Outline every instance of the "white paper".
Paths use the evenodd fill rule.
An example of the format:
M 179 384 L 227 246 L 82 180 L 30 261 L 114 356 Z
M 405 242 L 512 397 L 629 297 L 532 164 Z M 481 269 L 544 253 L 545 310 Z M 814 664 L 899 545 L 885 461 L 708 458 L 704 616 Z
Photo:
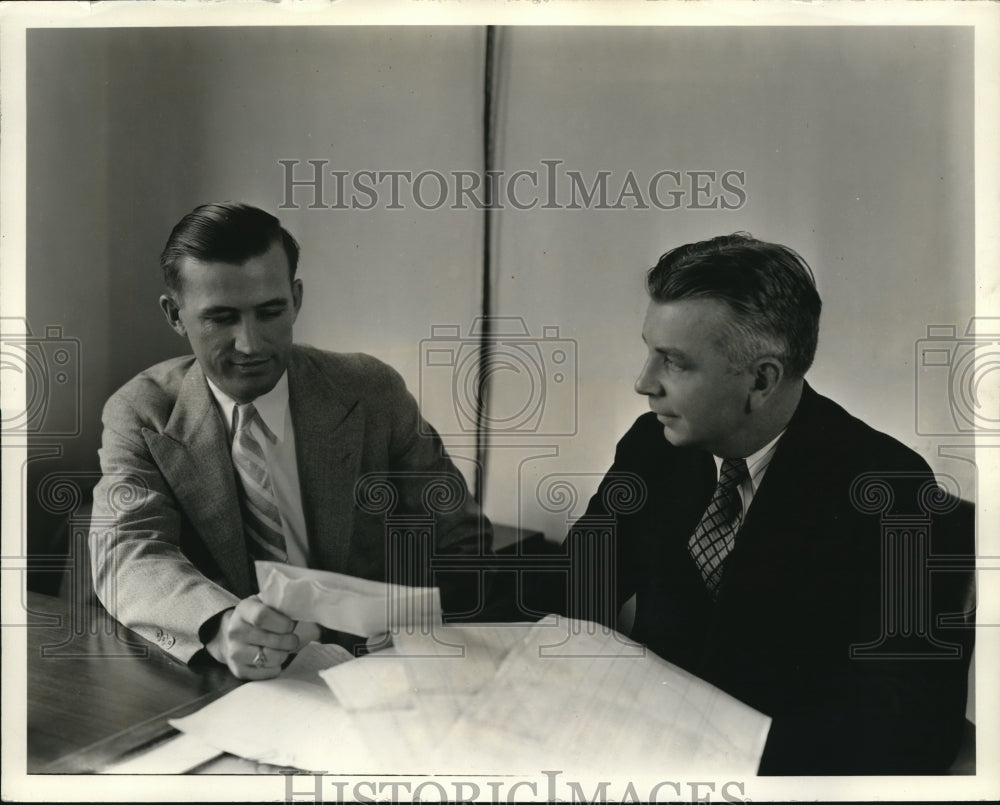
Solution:
M 537 628 L 509 651 L 494 679 L 466 708 L 442 744 L 441 752 L 465 770 L 486 773 L 496 768 L 536 773 L 540 757 L 555 768 L 582 773 L 602 769 L 637 773 L 652 766 L 686 772 L 755 774 L 770 725 L 770 719 L 711 685 L 648 652 L 641 652 L 623 636 L 582 622 L 566 621 L 562 636 Z
M 283 678 L 294 678 L 312 682 L 316 684 L 324 684 L 320 678 L 320 672 L 350 661 L 354 659 L 350 652 L 341 646 L 334 644 L 323 644 L 313 641 L 303 648 L 294 658 L 287 668 L 280 673 Z
M 329 628 L 355 635 L 368 637 L 405 628 L 429 629 L 441 624 L 442 620 L 439 592 L 437 588 L 420 588 L 388 584 L 326 571 L 295 567 L 284 563 L 257 561 L 255 565 L 261 601 L 293 619 L 317 622 Z
M 382 652 L 361 657 L 351 662 L 342 664 L 319 673 L 321 679 L 336 697 L 341 706 L 350 711 L 390 708 L 405 709 L 414 706 L 410 683 L 404 666 L 392 648 Z
M 420 698 L 429 694 L 461 696 L 475 693 L 491 681 L 510 647 L 521 641 L 536 626 L 520 624 L 476 624 L 456 626 L 443 626 L 424 632 L 413 630 L 392 635 L 392 648 L 362 657 L 356 662 L 339 665 L 319 674 L 343 707 L 351 711 L 392 708 L 407 709 L 415 707 Z
M 598 626 L 562 619 L 557 624 L 443 627 L 427 634 L 409 634 L 388 651 L 338 664 L 318 673 L 330 688 L 290 677 L 246 684 L 173 725 L 216 747 L 254 760 L 309 770 L 339 768 L 358 773 L 412 773 L 445 766 L 454 773 L 539 773 L 539 764 L 575 773 L 642 771 L 651 767 L 683 773 L 755 775 L 771 720 L 700 679 Z
M 219 756 L 221 750 L 193 735 L 183 733 L 161 742 L 151 749 L 119 763 L 108 766 L 101 772 L 105 774 L 182 774 Z
M 244 684 L 191 715 L 170 721 L 172 726 L 223 751 L 249 759 L 281 766 L 291 766 L 308 771 L 341 768 L 360 773 L 375 772 L 386 766 L 385 760 L 369 753 L 366 743 L 350 716 L 336 701 L 327 688 L 300 680 L 280 678 Z

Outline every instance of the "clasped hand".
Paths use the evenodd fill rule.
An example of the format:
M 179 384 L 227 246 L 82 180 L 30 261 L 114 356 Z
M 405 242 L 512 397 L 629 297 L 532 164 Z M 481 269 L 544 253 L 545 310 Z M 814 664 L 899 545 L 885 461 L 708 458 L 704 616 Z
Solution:
M 265 604 L 255 595 L 240 601 L 236 607 L 222 613 L 216 633 L 206 644 L 206 649 L 213 658 L 226 665 L 237 678 L 249 680 L 269 679 L 277 676 L 289 654 L 296 652 L 303 646 L 320 637 L 320 627 L 312 622 L 297 622 Z

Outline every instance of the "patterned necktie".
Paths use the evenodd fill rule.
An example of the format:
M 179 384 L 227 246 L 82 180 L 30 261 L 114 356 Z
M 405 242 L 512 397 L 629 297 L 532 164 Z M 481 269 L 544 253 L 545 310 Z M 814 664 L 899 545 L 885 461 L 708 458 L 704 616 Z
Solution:
M 726 459 L 723 462 L 717 487 L 705 513 L 688 542 L 688 550 L 698 566 L 711 596 L 716 599 L 721 580 L 724 560 L 732 549 L 741 518 L 741 501 L 738 488 L 749 473 L 744 459 Z
M 280 512 L 277 506 L 266 461 L 261 446 L 253 434 L 250 426 L 259 415 L 252 403 L 236 406 L 236 421 L 232 449 L 232 458 L 242 489 L 242 515 L 248 550 L 253 558 L 274 561 L 287 561 L 287 554 Z

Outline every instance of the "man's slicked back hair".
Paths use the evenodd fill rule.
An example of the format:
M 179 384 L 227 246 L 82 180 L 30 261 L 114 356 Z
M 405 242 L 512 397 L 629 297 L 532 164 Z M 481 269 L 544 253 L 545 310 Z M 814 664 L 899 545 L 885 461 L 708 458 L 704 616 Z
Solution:
M 782 245 L 757 240 L 746 233 L 738 232 L 678 247 L 664 254 L 647 274 L 647 290 L 654 301 L 664 303 L 688 299 L 713 299 L 724 303 L 733 315 L 733 323 L 728 332 L 719 334 L 719 344 L 736 368 L 743 369 L 759 357 L 770 356 L 779 357 L 790 377 L 802 377 L 812 364 L 817 345 L 821 303 L 811 269 L 797 253 Z
M 241 203 L 228 201 L 201 205 L 186 215 L 175 225 L 161 254 L 160 263 L 166 287 L 172 293 L 180 293 L 179 269 L 182 258 L 190 257 L 207 262 L 218 262 L 239 265 L 268 251 L 274 243 L 281 243 L 288 260 L 290 279 L 295 277 L 299 256 L 299 247 L 294 237 L 283 228 L 276 217 L 258 208 Z

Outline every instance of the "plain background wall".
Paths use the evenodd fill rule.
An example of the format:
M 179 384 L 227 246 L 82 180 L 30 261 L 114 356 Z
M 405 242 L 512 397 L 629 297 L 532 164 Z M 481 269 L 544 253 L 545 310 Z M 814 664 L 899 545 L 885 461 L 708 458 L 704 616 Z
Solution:
M 295 334 L 299 341 L 330 349 L 371 352 L 397 367 L 412 390 L 418 388 L 416 348 L 434 320 L 468 319 L 479 300 L 482 215 L 477 210 L 310 210 L 311 192 L 295 191 L 301 209 L 279 210 L 285 194 L 283 159 L 324 159 L 352 170 L 479 168 L 483 28 L 424 29 L 326 28 L 32 30 L 27 36 L 28 152 L 27 316 L 35 335 L 54 324 L 81 343 L 82 433 L 75 439 L 35 439 L 38 458 L 28 464 L 26 487 L 31 553 L 47 552 L 66 514 L 53 515 L 38 501 L 39 484 L 54 473 L 90 471 L 76 480 L 83 486 L 96 482 L 101 407 L 111 392 L 139 371 L 157 361 L 189 352 L 187 343 L 169 330 L 156 303 L 163 287 L 157 259 L 172 226 L 198 203 L 237 198 L 275 212 L 303 246 L 299 272 L 307 291 Z M 52 457 L 39 445 L 52 441 L 63 451 Z M 471 465 L 459 462 L 471 480 Z
M 914 425 L 915 343 L 931 324 L 955 323 L 962 333 L 974 307 L 973 262 L 972 35 L 967 28 L 544 29 L 505 29 L 501 47 L 504 81 L 500 163 L 509 171 L 536 166 L 544 159 L 562 159 L 560 170 L 580 170 L 590 185 L 597 170 L 611 171 L 612 201 L 630 169 L 644 186 L 659 170 L 745 172 L 746 203 L 738 210 L 507 210 L 498 240 L 497 298 L 503 314 L 522 316 L 533 330 L 556 322 L 563 338 L 575 340 L 579 362 L 578 435 L 570 438 L 493 439 L 519 446 L 492 453 L 487 500 L 494 515 L 509 521 L 520 507 L 524 522 L 556 535 L 566 530 L 563 510 L 548 513 L 541 505 L 552 474 L 585 473 L 571 480 L 582 508 L 613 458 L 614 445 L 647 403 L 631 389 L 646 356 L 640 335 L 645 306 L 644 271 L 673 246 L 739 230 L 794 247 L 813 268 L 824 304 L 818 353 L 808 380 L 860 418 L 918 450 L 938 473 L 954 475 L 965 498 L 975 497 L 972 464 L 936 456 L 940 439 L 918 437 Z M 532 446 L 555 445 L 559 455 L 530 461 Z M 936 403 L 947 408 L 947 392 L 942 383 Z
M 791 245 L 813 265 L 825 304 L 820 349 L 809 381 L 859 416 L 918 449 L 937 470 L 957 477 L 964 497 L 974 496 L 971 464 L 936 456 L 938 442 L 914 432 L 914 346 L 929 324 L 965 324 L 973 310 L 972 213 L 972 32 L 960 28 L 626 29 L 509 28 L 500 30 L 497 168 L 541 170 L 541 159 L 558 159 L 589 181 L 606 169 L 616 189 L 629 169 L 643 181 L 659 170 L 743 170 L 747 201 L 739 210 L 505 210 L 497 214 L 495 314 L 523 318 L 532 337 L 558 327 L 536 350 L 547 387 L 527 386 L 524 374 L 498 373 L 491 392 L 494 417 L 518 411 L 523 394 L 545 394 L 541 425 L 492 435 L 485 511 L 494 519 L 543 529 L 553 539 L 561 538 L 568 515 L 536 492 L 544 476 L 571 474 L 581 507 L 612 459 L 613 445 L 646 404 L 631 388 L 642 362 L 643 271 L 664 251 L 683 242 L 741 229 Z M 188 350 L 161 319 L 157 257 L 171 226 L 194 205 L 210 200 L 240 198 L 275 212 L 302 243 L 305 304 L 297 326 L 297 340 L 325 348 L 368 351 L 396 366 L 457 455 L 469 456 L 470 436 L 459 427 L 447 371 L 427 374 L 421 345 L 436 324 L 460 326 L 459 349 L 480 304 L 482 214 L 475 210 L 309 210 L 310 191 L 295 191 L 299 209 L 278 209 L 285 199 L 283 160 L 327 160 L 329 169 L 447 171 L 481 168 L 483 28 L 197 28 L 181 29 L 33 30 L 28 34 L 28 319 L 36 333 L 53 324 L 81 342 L 82 433 L 59 443 L 64 455 L 29 462 L 27 492 L 34 552 L 44 551 L 51 531 L 36 498 L 37 483 L 52 472 L 96 471 L 100 407 L 114 389 L 146 365 Z M 565 383 L 556 389 L 552 359 L 558 341 L 577 358 L 569 410 Z

